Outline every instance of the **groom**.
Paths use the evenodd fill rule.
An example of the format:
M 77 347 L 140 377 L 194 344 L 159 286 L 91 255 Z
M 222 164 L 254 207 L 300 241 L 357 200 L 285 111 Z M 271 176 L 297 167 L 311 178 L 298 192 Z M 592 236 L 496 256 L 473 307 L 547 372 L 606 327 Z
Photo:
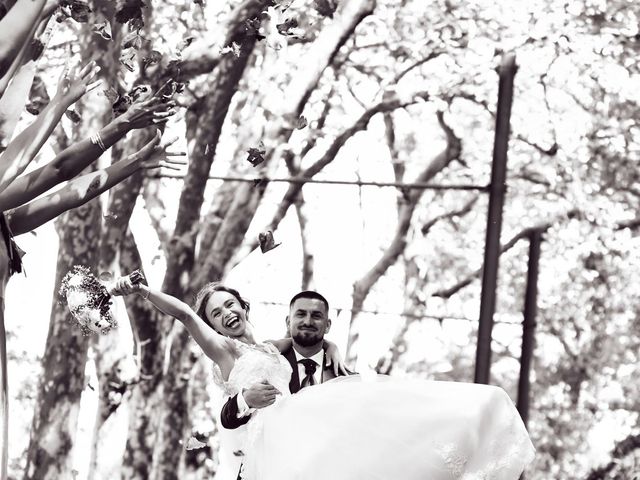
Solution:
M 328 301 L 321 295 L 314 291 L 302 291 L 291 298 L 289 314 L 286 319 L 287 327 L 292 339 L 292 348 L 281 353 L 291 365 L 293 372 L 289 387 L 290 393 L 297 393 L 300 389 L 327 381 L 335 377 L 333 369 L 326 367 L 325 353 L 323 348 L 324 336 L 330 329 L 331 321 L 328 317 L 329 307 Z M 258 383 L 230 398 L 222 408 L 221 421 L 223 428 L 234 429 L 246 424 L 255 410 L 273 404 L 278 393 L 276 388 L 267 383 Z

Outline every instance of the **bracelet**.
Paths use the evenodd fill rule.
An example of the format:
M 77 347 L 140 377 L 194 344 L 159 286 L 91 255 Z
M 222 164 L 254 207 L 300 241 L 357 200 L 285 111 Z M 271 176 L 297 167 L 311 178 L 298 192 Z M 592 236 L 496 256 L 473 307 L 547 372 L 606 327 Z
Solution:
M 106 151 L 106 148 L 100 135 L 99 132 L 94 133 L 96 134 L 91 135 L 90 140 L 93 144 L 98 146 L 103 150 L 101 151 Z

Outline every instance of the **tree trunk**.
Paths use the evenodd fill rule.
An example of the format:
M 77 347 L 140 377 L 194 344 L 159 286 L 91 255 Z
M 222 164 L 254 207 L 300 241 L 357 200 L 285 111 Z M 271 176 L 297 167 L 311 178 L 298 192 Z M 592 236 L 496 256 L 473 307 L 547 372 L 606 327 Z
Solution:
M 49 480 L 72 477 L 72 449 L 76 433 L 80 397 L 85 385 L 85 368 L 89 338 L 82 335 L 79 329 L 71 323 L 68 308 L 57 301 L 57 293 L 63 276 L 75 265 L 79 264 L 94 269 L 97 263 L 97 251 L 101 213 L 98 198 L 63 215 L 59 222 L 60 249 L 58 256 L 54 297 L 51 319 L 44 357 L 42 361 L 44 370 L 40 384 L 28 452 L 24 480 Z
M 164 353 L 166 349 L 167 318 L 138 296 L 134 295 L 127 298 L 126 305 L 138 348 L 137 361 L 139 367 L 138 382 L 133 384 L 124 397 L 130 407 L 129 426 L 121 476 L 122 480 L 133 479 L 147 480 L 151 478 L 154 445 L 156 441 L 157 428 L 153 420 L 160 402 L 162 378 L 164 374 Z M 131 233 L 127 231 L 121 246 L 120 257 L 121 271 L 127 271 L 140 263 L 138 251 Z
M 118 435 L 124 424 L 128 424 L 128 409 L 123 407 L 126 402 L 126 387 L 136 374 L 131 353 L 131 343 L 123 340 L 126 338 L 121 331 L 128 328 L 127 324 L 120 323 L 116 331 L 112 331 L 107 335 L 101 336 L 94 345 L 96 374 L 98 378 L 98 403 L 92 440 L 88 480 L 111 480 L 121 469 L 126 437 Z M 103 452 L 110 452 L 106 456 Z
M 172 254 L 168 257 L 167 271 L 163 284 L 163 290 L 180 298 L 185 298 L 192 285 L 196 239 L 200 226 L 200 214 L 207 180 L 223 125 L 232 98 L 236 91 L 256 42 L 256 36 L 246 35 L 245 20 L 255 18 L 268 6 L 272 4 L 272 0 L 244 1 L 234 17 L 236 21 L 230 27 L 226 43 L 230 44 L 234 42 L 241 45 L 240 56 L 227 55 L 217 64 L 216 77 L 195 114 L 199 116 L 194 136 L 197 140 L 190 157 L 190 163 L 180 200 L 176 225 L 169 248 Z M 172 480 L 178 478 L 178 466 L 183 457 L 181 448 L 176 448 L 184 438 L 188 415 L 188 373 L 194 362 L 186 347 L 189 336 L 185 329 L 178 325 L 171 346 L 167 373 L 164 378 L 160 406 L 155 412 L 159 418 L 150 479 L 159 480 Z

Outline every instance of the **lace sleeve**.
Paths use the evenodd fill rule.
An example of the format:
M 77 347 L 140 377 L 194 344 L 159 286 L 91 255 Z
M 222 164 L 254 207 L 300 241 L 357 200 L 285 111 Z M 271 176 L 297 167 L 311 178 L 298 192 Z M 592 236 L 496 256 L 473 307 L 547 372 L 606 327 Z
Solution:
M 230 383 L 224 380 L 222 373 L 218 365 L 214 365 L 212 369 L 214 383 L 223 391 L 225 395 L 229 396 L 233 396 L 237 393 L 237 389 Z
M 274 354 L 280 354 L 280 350 L 279 347 L 270 341 L 263 343 L 264 349 L 266 352 Z

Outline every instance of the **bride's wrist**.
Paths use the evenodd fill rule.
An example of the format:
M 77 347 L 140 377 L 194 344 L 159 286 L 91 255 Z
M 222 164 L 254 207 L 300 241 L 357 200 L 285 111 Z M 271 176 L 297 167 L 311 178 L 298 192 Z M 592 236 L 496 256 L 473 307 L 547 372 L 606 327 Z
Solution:
M 150 289 L 146 288 L 143 286 L 142 285 L 138 291 L 138 294 L 144 298 L 146 300 L 148 300 L 150 295 Z

